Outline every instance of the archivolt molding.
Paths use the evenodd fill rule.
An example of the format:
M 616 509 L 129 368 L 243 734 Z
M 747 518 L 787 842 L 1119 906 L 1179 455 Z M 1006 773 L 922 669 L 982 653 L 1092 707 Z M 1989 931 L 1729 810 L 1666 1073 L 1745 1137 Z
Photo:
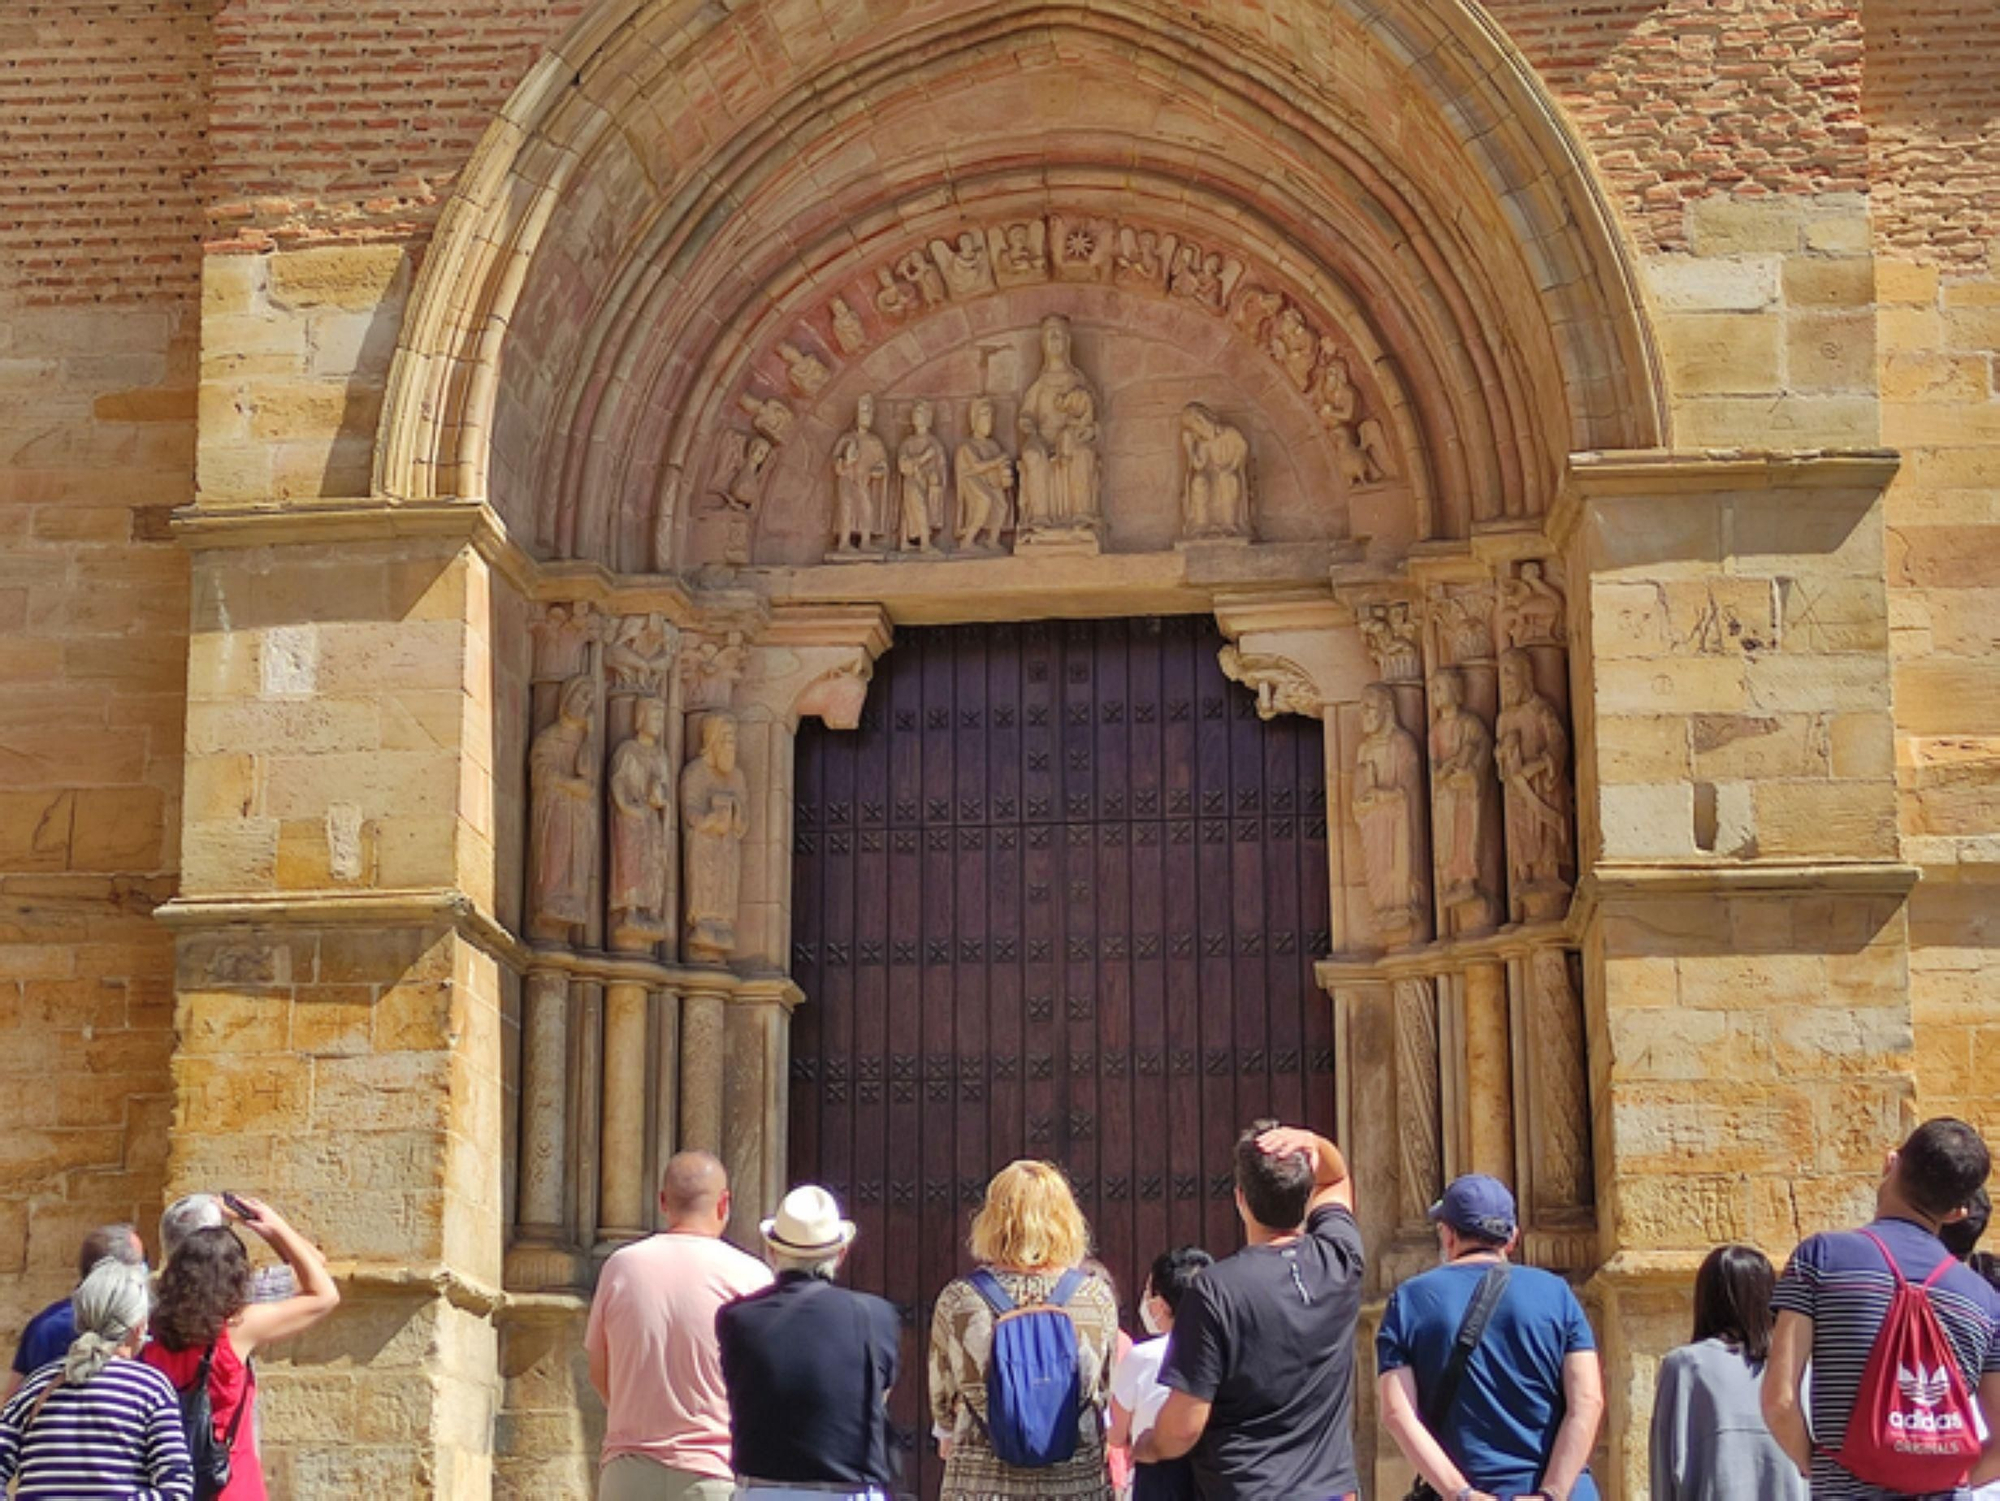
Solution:
M 1008 172 L 1005 149 L 936 142 L 927 206 L 939 226 L 989 214 L 966 205 L 983 170 L 995 195 L 1041 196 L 1044 214 L 1062 209 L 1063 173 L 1151 171 L 1224 221 L 1270 215 L 1288 289 L 1353 342 L 1357 379 L 1377 380 L 1414 482 L 1435 465 L 1451 503 L 1500 514 L 1541 509 L 1565 448 L 1653 446 L 1664 436 L 1662 393 L 1621 243 L 1575 145 L 1533 77 L 1469 0 L 1304 6 L 1280 22 L 1233 3 L 1169 16 L 1152 0 L 1091 6 L 1003 3 L 910 18 L 900 6 L 847 6 L 821 54 L 792 46 L 744 65 L 742 48 L 767 7 L 749 4 L 728 15 L 682 0 L 608 0 L 538 65 L 489 133 L 443 218 L 400 344 L 378 455 L 377 489 L 394 500 L 488 496 L 521 527 L 516 497 L 562 497 L 543 549 L 641 568 L 656 548 L 632 513 L 673 492 L 717 406 L 741 399 L 727 376 L 793 342 L 776 326 L 723 338 L 749 312 L 779 324 L 773 289 L 824 282 L 836 258 L 871 268 L 905 258 L 925 202 L 922 170 L 901 181 L 841 158 L 866 132 L 854 126 L 1022 49 L 1025 63 L 1089 49 L 1213 117 L 1210 135 L 1269 142 L 1265 161 L 1244 165 L 1188 144 L 1192 131 L 1153 131 L 1156 162 L 1139 163 L 1138 139 L 1100 133 L 1096 160 Z M 523 451 L 547 459 L 535 473 L 495 475 L 489 464 L 505 352 L 520 342 L 524 287 L 571 271 L 564 307 L 587 332 L 530 385 L 544 406 L 509 409 Z M 1438 133 L 1398 129 L 1399 148 L 1431 154 L 1443 129 L 1458 136 L 1457 162 L 1397 158 L 1370 136 L 1383 85 L 1416 82 Z M 611 200 L 595 177 L 610 152 L 636 161 L 650 194 L 641 205 Z M 594 217 L 592 274 L 583 276 L 573 236 L 554 255 L 551 224 Z M 770 243 L 782 224 L 792 263 L 762 266 L 739 234 Z M 679 130 L 696 88 L 710 90 L 702 114 L 725 143 Z M 1496 478 L 1499 499 L 1462 490 L 1468 455 Z M 1512 248 L 1503 256 L 1485 238 L 1497 225 Z M 1422 361 L 1441 360 L 1448 375 L 1423 377 Z M 1521 285 L 1540 316 L 1523 317 Z

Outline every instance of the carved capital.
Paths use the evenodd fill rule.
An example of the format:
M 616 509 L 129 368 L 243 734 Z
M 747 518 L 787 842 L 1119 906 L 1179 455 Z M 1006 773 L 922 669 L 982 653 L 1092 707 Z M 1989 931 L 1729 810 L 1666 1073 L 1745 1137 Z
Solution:
M 680 662 L 685 707 L 690 711 L 726 708 L 730 702 L 735 685 L 742 675 L 749 659 L 749 647 L 742 630 L 690 633 L 684 642 Z
M 1385 683 L 1422 682 L 1424 668 L 1420 621 L 1407 600 L 1371 602 L 1360 606 L 1358 611 L 1359 627 L 1380 681 Z

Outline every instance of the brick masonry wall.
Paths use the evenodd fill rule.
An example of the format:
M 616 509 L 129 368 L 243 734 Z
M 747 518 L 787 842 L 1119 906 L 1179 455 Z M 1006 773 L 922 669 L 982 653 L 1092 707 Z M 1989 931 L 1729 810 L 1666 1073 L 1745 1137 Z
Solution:
M 0 1339 L 10 1344 L 27 1314 L 68 1285 L 80 1235 L 100 1221 L 156 1217 L 171 1121 L 172 947 L 150 912 L 173 892 L 177 865 L 188 607 L 188 562 L 166 531 L 170 509 L 192 499 L 201 224 L 196 202 L 208 62 L 206 2 L 11 4 L 0 17 L 0 137 L 9 167 L 0 177 Z
M 1867 180 L 1866 132 L 1861 118 L 1862 26 L 1860 0 L 1489 0 L 1488 9 L 1536 68 L 1578 125 L 1628 226 L 1643 249 L 1679 250 L 1688 244 L 1683 211 L 1691 202 L 1723 192 L 1745 197 L 1861 191 Z M 1959 0 L 1968 12 L 1980 0 Z
M 584 0 L 245 0 L 225 7 L 216 22 L 216 82 L 211 137 L 215 156 L 207 192 L 212 233 L 224 248 L 262 248 L 340 238 L 405 240 L 425 234 L 480 137 L 534 59 L 584 10 Z

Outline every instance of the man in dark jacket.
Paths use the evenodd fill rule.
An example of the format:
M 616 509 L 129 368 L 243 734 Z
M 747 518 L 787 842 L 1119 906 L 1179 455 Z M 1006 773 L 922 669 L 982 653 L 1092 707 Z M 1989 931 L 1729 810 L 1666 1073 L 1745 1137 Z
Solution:
M 824 1500 L 829 1495 L 887 1499 L 896 1481 L 886 1401 L 897 1374 L 900 1327 L 894 1308 L 882 1299 L 838 1287 L 832 1281 L 856 1233 L 829 1192 L 814 1185 L 791 1190 L 775 1215 L 760 1226 L 777 1283 L 720 1308 L 715 1322 L 729 1406 L 733 1464 L 743 1496 L 761 1501 Z

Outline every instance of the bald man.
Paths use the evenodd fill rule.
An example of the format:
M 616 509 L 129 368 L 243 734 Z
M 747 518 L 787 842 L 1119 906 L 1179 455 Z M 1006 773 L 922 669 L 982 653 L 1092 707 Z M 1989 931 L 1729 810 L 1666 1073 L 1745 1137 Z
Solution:
M 601 1458 L 600 1501 L 727 1501 L 733 1494 L 728 1403 L 717 1344 L 716 1313 L 723 1304 L 772 1284 L 769 1267 L 721 1240 L 731 1208 L 725 1169 L 712 1154 L 691 1151 L 674 1155 L 664 1170 L 659 1197 L 665 1230 L 620 1249 L 607 1260 L 600 1274 L 585 1338 L 592 1384 L 608 1407 Z

